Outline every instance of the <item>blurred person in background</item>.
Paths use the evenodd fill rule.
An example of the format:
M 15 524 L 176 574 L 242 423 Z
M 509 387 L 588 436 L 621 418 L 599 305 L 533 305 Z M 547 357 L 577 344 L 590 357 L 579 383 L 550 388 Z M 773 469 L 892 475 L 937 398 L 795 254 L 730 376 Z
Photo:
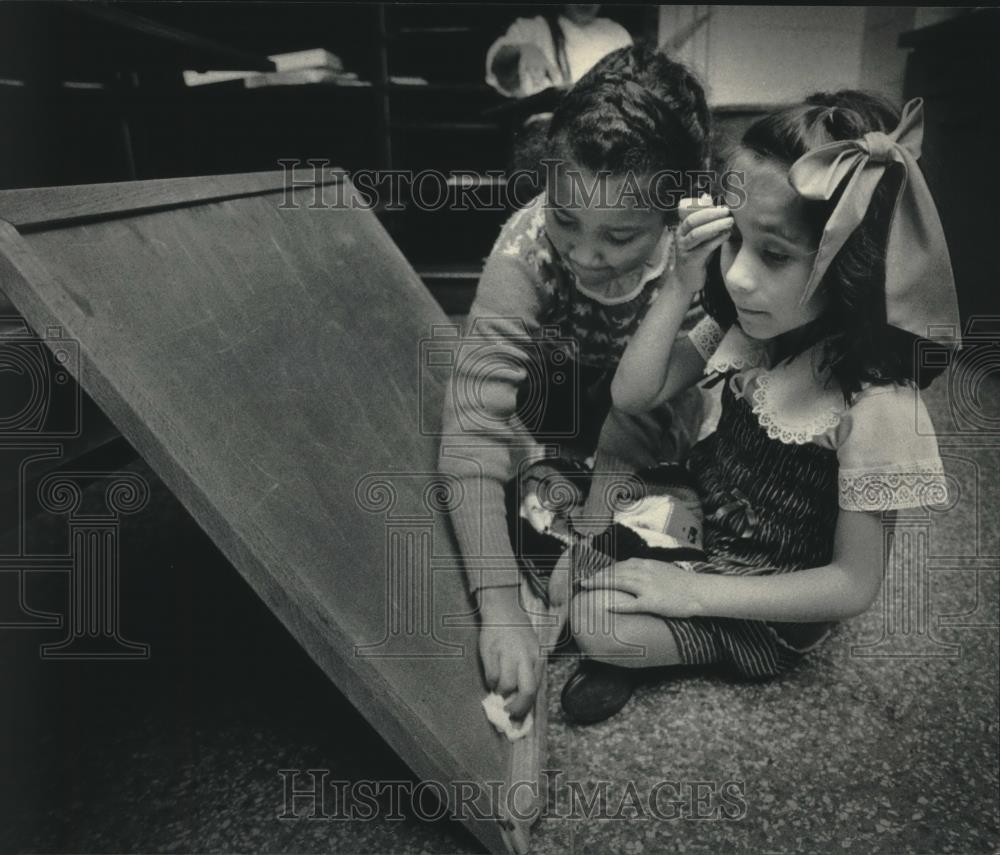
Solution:
M 526 98 L 552 88 L 563 90 L 576 82 L 602 58 L 616 49 L 632 45 L 632 38 L 626 29 L 613 20 L 599 16 L 600 4 L 567 4 L 561 7 L 547 7 L 543 13 L 533 18 L 518 18 L 490 48 L 486 58 L 486 82 L 500 93 L 511 98 Z M 531 112 L 515 132 L 510 170 L 536 170 L 545 149 L 547 129 L 558 94 L 554 92 L 551 101 L 539 104 L 539 112 Z

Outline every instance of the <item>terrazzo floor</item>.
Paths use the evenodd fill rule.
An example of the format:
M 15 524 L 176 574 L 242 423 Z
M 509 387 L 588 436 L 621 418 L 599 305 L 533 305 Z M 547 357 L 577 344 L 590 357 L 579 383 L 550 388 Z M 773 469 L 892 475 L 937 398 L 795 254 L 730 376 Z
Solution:
M 894 623 L 902 604 L 887 590 L 868 614 L 843 624 L 806 665 L 779 682 L 739 685 L 714 672 L 686 672 L 642 684 L 623 714 L 593 727 L 567 727 L 558 706 L 558 690 L 574 665 L 568 658 L 550 663 L 549 768 L 557 771 L 547 817 L 534 828 L 532 852 L 539 853 L 976 853 L 1000 852 L 998 773 L 998 621 L 1000 614 L 1000 431 L 961 435 L 948 405 L 948 385 L 941 379 L 928 397 L 958 501 L 951 510 L 911 524 L 928 532 L 928 573 L 905 589 L 925 591 L 930 620 L 926 634 L 916 624 Z M 141 460 L 129 465 L 155 488 L 148 508 L 121 525 L 124 635 L 150 644 L 155 655 L 142 662 L 41 662 L 38 643 L 57 639 L 60 632 L 42 628 L 0 629 L 0 660 L 7 664 L 1 712 L 0 852 L 474 853 L 484 849 L 458 822 L 426 821 L 412 812 L 360 822 L 278 818 L 284 797 L 281 769 L 326 769 L 337 780 L 413 780 L 410 772 L 304 654 Z M 602 817 L 569 816 L 570 779 L 585 797 L 606 780 L 608 809 Z M 29 530 L 29 548 L 40 549 L 58 535 L 40 522 Z M 994 425 L 1000 424 L 1000 386 L 983 391 Z M 656 802 L 659 816 L 650 816 L 648 798 L 666 780 L 670 798 Z M 45 603 L 46 589 L 27 590 L 31 604 Z

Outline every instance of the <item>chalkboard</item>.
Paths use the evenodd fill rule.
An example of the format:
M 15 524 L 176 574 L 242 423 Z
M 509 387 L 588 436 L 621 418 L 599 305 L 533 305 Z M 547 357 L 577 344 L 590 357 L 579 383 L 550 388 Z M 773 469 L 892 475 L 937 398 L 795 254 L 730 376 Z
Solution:
M 491 851 L 526 850 L 529 821 L 512 816 L 495 786 L 537 781 L 545 721 L 514 748 L 487 723 L 480 707 L 484 686 L 478 659 L 476 622 L 443 506 L 453 485 L 435 472 L 438 440 L 427 420 L 440 412 L 445 377 L 422 361 L 421 343 L 448 320 L 341 171 L 303 172 L 290 192 L 281 172 L 0 192 L 0 286 L 41 339 L 75 342 L 79 355 L 66 367 L 167 485 L 292 634 L 421 779 L 434 782 L 453 810 L 474 795 L 459 817 Z M 533 807 L 519 786 L 519 805 Z

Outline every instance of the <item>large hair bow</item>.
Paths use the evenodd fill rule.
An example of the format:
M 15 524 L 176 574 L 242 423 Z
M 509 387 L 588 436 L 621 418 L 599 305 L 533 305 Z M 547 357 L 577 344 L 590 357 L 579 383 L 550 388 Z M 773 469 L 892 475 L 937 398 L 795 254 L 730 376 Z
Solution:
M 897 162 L 903 166 L 902 181 L 894 205 L 887 243 L 885 271 L 887 321 L 891 325 L 925 338 L 958 339 L 959 315 L 950 257 L 937 210 L 918 164 L 923 133 L 922 99 L 916 98 L 905 104 L 899 125 L 892 133 L 869 132 L 861 139 L 830 143 L 808 152 L 792 165 L 789 178 L 797 193 L 808 199 L 829 200 L 846 179 L 850 178 L 824 229 L 802 301 L 810 299 L 831 262 L 864 217 L 876 187 L 890 165 Z

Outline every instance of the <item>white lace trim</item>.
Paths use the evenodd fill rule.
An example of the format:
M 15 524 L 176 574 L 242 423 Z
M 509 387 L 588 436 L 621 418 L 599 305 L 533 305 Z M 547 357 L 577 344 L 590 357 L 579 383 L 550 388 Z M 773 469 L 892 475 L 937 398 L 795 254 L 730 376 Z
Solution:
M 688 337 L 695 349 L 707 362 L 717 350 L 723 338 L 723 330 L 714 319 L 707 315 L 688 332 Z
M 573 277 L 578 291 L 594 301 L 604 305 L 616 305 L 628 302 L 636 298 L 650 281 L 659 277 L 664 272 L 672 247 L 672 234 L 665 231 L 654 251 L 656 260 L 652 263 L 647 261 L 638 279 L 638 284 L 626 293 L 614 296 L 609 296 L 600 292 L 595 292 L 582 284 L 569 267 L 567 269 Z
M 577 291 L 592 300 L 603 305 L 611 306 L 626 303 L 636 298 L 643 290 L 645 286 L 653 276 L 647 276 L 640 278 L 637 285 L 629 291 L 623 294 L 612 297 L 604 295 L 599 292 L 593 291 L 582 284 L 573 272 L 571 268 L 566 268 L 574 280 Z
M 777 439 L 786 444 L 805 445 L 815 438 L 838 426 L 844 410 L 834 408 L 818 409 L 809 415 L 807 420 L 800 422 L 789 422 L 787 415 L 779 414 L 779 405 L 773 402 L 774 397 L 772 384 L 773 376 L 764 370 L 755 376 L 756 387 L 751 396 L 753 401 L 752 412 L 757 416 L 759 424 L 766 429 L 769 438 Z
M 720 342 L 706 365 L 706 373 L 725 373 L 735 370 L 739 371 L 750 368 L 763 367 L 766 363 L 766 351 L 763 345 L 751 339 L 737 327 L 733 326 L 722 337 Z
M 735 395 L 748 398 L 754 414 L 771 439 L 776 439 L 786 444 L 808 444 L 839 426 L 846 406 L 839 391 L 825 387 L 816 369 L 817 352 L 814 348 L 772 369 L 768 367 L 767 351 L 764 344 L 749 337 L 739 327 L 731 327 L 723 336 L 714 353 L 706 364 L 706 373 L 736 373 L 729 382 Z M 753 383 L 752 393 L 747 393 Z
M 841 469 L 839 473 L 839 507 L 849 511 L 884 511 L 910 508 L 939 506 L 947 503 L 949 494 L 946 478 L 940 458 L 883 466 L 876 469 Z

